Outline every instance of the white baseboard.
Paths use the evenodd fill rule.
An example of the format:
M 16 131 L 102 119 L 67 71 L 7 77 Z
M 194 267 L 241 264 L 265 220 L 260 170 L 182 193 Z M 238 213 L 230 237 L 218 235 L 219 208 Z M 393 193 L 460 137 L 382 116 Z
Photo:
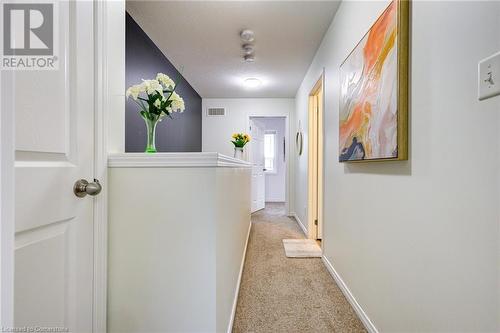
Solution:
M 298 215 L 294 212 L 289 214 L 291 215 L 290 216 L 294 217 L 298 223 L 299 227 L 301 228 L 303 232 L 306 236 L 306 239 L 308 234 L 307 230 L 300 219 L 299 219 Z
M 362 308 L 356 300 L 347 286 L 340 276 L 335 270 L 333 266 L 329 260 L 323 254 L 322 259 L 327 269 L 334 279 L 344 295 L 347 299 L 354 310 L 358 316 L 362 323 L 369 333 L 378 333 L 377 329 L 366 314 Z
M 248 244 L 252 224 L 250 221 L 250 223 L 247 234 L 246 241 L 242 258 L 237 284 L 235 289 L 235 293 L 233 303 L 230 319 L 228 324 L 227 333 L 231 333 L 232 331 L 237 304 L 239 294 L 240 286 L 246 255 Z

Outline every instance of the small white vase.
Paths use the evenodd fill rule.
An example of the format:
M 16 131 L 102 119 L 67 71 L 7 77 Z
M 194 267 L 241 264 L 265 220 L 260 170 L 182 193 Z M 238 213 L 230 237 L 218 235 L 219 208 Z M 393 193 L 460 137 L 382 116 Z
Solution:
M 240 159 L 243 160 L 244 158 L 244 148 L 236 147 L 234 149 L 234 158 Z

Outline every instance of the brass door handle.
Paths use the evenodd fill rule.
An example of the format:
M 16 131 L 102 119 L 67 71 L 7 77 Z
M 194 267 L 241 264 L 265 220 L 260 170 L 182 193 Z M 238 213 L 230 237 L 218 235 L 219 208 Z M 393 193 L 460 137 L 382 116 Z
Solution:
M 90 183 L 86 180 L 85 179 L 81 179 L 77 181 L 76 181 L 74 185 L 73 191 L 76 196 L 81 198 L 87 196 L 85 195 L 89 195 L 93 196 L 97 195 L 101 192 L 102 188 L 102 187 L 98 180 L 94 178 L 94 182 Z

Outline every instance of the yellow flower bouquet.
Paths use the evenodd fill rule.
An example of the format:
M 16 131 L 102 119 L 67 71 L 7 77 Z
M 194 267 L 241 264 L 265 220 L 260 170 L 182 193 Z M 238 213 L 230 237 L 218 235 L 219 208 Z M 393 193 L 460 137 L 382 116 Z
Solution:
M 234 144 L 235 148 L 243 148 L 251 139 L 249 135 L 245 133 L 235 133 L 232 136 L 232 140 L 230 141 Z

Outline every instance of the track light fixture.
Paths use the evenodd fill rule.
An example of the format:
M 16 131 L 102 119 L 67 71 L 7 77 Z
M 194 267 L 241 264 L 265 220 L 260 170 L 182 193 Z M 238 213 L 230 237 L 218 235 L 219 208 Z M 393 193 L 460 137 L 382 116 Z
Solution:
M 253 31 L 248 29 L 245 29 L 240 32 L 240 37 L 243 42 L 249 42 L 247 43 L 253 42 L 255 38 L 254 37 L 254 33 Z
M 255 60 L 255 58 L 253 54 L 245 54 L 244 57 L 243 56 L 245 62 L 254 62 Z
M 244 54 L 249 55 L 254 53 L 254 49 L 253 45 L 249 44 L 244 44 L 242 47 L 242 48 L 244 52 Z
M 243 58 L 245 62 L 254 62 L 255 60 L 255 52 L 253 43 L 255 39 L 255 36 L 253 31 L 249 29 L 245 29 L 240 32 L 240 37 L 243 43 L 242 46 L 243 54 Z

